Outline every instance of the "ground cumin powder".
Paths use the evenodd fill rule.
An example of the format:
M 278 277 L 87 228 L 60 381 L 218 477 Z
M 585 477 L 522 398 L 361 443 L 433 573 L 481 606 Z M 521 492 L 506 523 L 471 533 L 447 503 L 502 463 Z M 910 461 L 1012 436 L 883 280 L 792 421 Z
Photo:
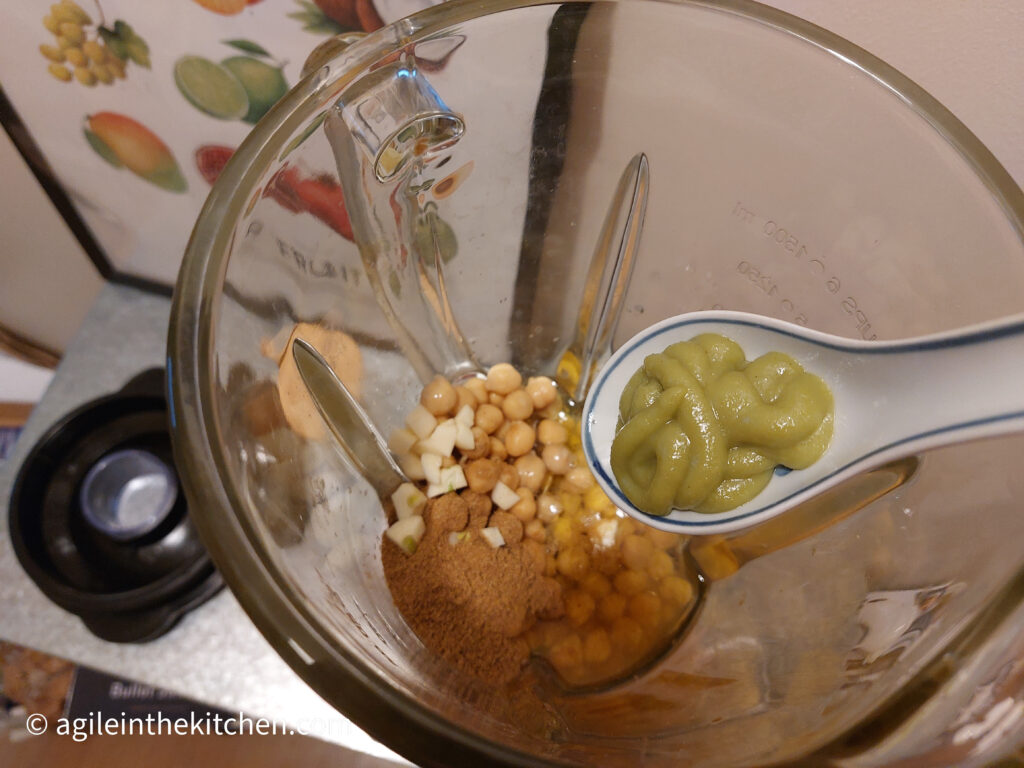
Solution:
M 492 512 L 491 498 L 468 490 L 431 499 L 424 511 L 425 533 L 414 554 L 408 555 L 385 536 L 381 547 L 385 576 L 397 608 L 426 647 L 461 669 L 488 682 L 500 684 L 515 678 L 528 658 L 529 648 L 522 635 L 538 619 L 555 619 L 564 613 L 560 584 L 554 579 L 544 576 L 545 553 L 543 545 L 523 538 L 522 524 L 514 516 L 499 509 Z M 507 545 L 493 549 L 480 535 L 480 530 L 489 525 L 500 529 Z M 450 542 L 452 532 L 459 534 L 455 543 Z

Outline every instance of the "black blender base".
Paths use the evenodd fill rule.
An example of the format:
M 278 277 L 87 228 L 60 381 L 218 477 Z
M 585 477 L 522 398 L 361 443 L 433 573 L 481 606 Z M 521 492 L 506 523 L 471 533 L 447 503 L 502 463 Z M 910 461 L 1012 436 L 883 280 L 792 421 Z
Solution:
M 190 521 L 187 502 L 179 484 L 170 486 L 167 501 L 148 526 L 125 534 L 98 522 L 81 490 L 90 472 L 105 458 L 120 452 L 137 452 L 165 465 L 172 480 L 175 476 L 168 429 L 164 370 L 150 369 L 132 379 L 119 392 L 86 403 L 57 422 L 33 448 L 16 477 L 10 504 L 9 523 L 13 548 L 23 568 L 40 589 L 57 605 L 79 616 L 91 633 L 111 642 L 146 642 L 167 633 L 186 613 L 214 596 L 224 585 Z M 123 481 L 121 492 L 102 497 L 115 511 L 120 500 L 131 495 L 132 476 Z M 136 515 L 148 497 L 138 495 L 130 513 Z

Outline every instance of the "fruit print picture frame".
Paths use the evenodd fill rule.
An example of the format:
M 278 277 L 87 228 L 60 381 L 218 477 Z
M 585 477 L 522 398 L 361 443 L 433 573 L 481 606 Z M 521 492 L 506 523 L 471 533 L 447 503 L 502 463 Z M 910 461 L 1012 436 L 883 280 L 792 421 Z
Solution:
M 171 291 L 194 222 L 218 172 L 255 123 L 299 80 L 302 64 L 309 52 L 327 37 L 346 31 L 369 31 L 435 3 L 430 0 L 181 0 L 175 3 L 139 3 L 128 0 L 59 0 L 48 4 L 9 3 L 0 12 L 8 42 L 0 52 L 0 119 L 48 194 L 104 277 L 164 293 Z M 333 166 L 297 170 L 275 182 L 272 197 L 293 214 L 315 216 L 350 241 L 351 231 Z

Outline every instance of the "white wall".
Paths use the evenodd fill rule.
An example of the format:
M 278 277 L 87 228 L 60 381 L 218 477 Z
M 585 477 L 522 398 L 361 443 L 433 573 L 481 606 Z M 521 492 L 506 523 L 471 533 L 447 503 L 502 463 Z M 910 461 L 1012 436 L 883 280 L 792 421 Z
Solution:
M 0 325 L 48 349 L 61 353 L 76 330 L 104 282 L 34 177 L 5 132 L 0 129 Z M 4 391 L 0 388 L 0 399 L 4 398 Z
M 767 0 L 767 4 L 801 17 L 841 35 L 889 63 L 922 86 L 950 110 L 991 150 L 1019 185 L 1024 188 L 1024 2 L 1017 0 L 818 0 Z
M 962 120 L 994 153 L 1020 186 L 1024 186 L 1024 44 L 1024 3 L 1018 0 L 814 0 L 771 0 L 770 4 L 832 30 L 882 58 L 920 84 Z M 55 350 L 63 350 L 100 288 L 102 281 L 4 134 L 0 133 L 0 314 L 0 324 Z M 10 367 L 0 370 L 0 399 L 5 399 L 4 380 L 13 378 Z

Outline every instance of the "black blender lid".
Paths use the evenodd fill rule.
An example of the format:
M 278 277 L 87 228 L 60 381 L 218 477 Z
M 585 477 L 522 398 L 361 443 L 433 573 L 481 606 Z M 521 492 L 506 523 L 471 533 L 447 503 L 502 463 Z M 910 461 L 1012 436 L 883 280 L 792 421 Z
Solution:
M 132 379 L 118 392 L 86 403 L 57 422 L 33 448 L 16 476 L 10 504 L 9 523 L 13 548 L 23 568 L 40 589 L 56 604 L 80 616 L 92 633 L 114 642 L 146 642 L 167 633 L 186 612 L 210 598 L 224 586 L 189 517 L 187 503 L 174 466 L 167 420 L 164 370 L 151 368 Z

